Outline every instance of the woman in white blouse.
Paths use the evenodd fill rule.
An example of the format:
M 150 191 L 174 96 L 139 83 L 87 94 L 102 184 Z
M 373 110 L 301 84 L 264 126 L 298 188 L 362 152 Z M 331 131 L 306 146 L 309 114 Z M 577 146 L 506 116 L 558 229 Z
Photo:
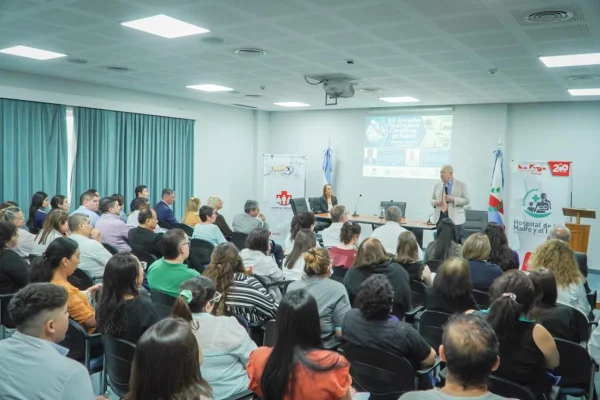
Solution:
M 42 255 L 50 243 L 57 238 L 68 236 L 69 229 L 68 224 L 68 220 L 69 216 L 67 212 L 61 209 L 54 209 L 47 215 L 42 228 L 35 238 L 35 246 L 31 254 Z
M 305 264 L 304 255 L 309 249 L 316 247 L 316 239 L 314 233 L 308 229 L 302 229 L 296 235 L 292 251 L 284 260 L 282 269 L 286 280 L 299 280 L 303 277 Z

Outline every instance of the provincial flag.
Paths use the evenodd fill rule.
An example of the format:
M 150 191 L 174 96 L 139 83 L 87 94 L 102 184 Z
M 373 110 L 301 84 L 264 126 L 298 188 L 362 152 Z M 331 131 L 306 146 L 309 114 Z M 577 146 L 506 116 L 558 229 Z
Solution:
M 494 153 L 495 160 L 492 178 L 490 188 L 488 207 L 488 221 L 497 223 L 504 227 L 504 218 L 503 195 L 504 184 L 503 163 L 503 153 L 501 149 L 497 149 Z

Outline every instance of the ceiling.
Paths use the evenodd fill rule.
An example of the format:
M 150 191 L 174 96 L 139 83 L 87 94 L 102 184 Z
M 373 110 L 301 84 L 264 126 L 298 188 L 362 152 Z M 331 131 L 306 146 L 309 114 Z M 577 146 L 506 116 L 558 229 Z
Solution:
M 600 52 L 600 1 L 596 0 L 20 0 L 0 0 L 0 48 L 23 45 L 69 54 L 67 58 L 39 61 L 0 53 L 0 69 L 17 71 L 88 82 L 114 87 L 223 104 L 242 104 L 266 110 L 285 110 L 273 102 L 296 101 L 312 104 L 310 109 L 325 109 L 325 96 L 321 87 L 306 84 L 304 74 L 345 73 L 360 79 L 356 88 L 375 87 L 382 89 L 381 94 L 358 91 L 353 99 L 339 99 L 337 108 L 398 107 L 381 101 L 377 97 L 412 96 L 421 100 L 420 105 L 438 105 L 596 100 L 600 97 L 572 98 L 566 88 L 600 87 L 600 79 L 569 81 L 571 75 L 600 75 L 600 66 L 547 69 L 536 56 Z M 119 23 L 162 13 L 211 30 L 209 34 L 167 39 L 124 27 Z M 540 10 L 569 10 L 575 15 L 567 22 L 547 24 L 527 24 L 523 17 Z M 212 83 L 235 88 L 234 93 L 201 93 L 185 86 Z M 269 53 L 262 57 L 245 57 L 234 54 L 234 50 L 243 47 L 261 48 Z M 132 70 L 125 73 L 107 71 L 104 66 L 120 66 Z M 223 44 L 206 43 L 203 39 L 213 37 L 225 39 Z M 67 59 L 84 59 L 88 64 L 73 64 Z M 490 68 L 499 70 L 493 75 L 489 73 Z M 251 99 L 246 95 L 262 95 Z

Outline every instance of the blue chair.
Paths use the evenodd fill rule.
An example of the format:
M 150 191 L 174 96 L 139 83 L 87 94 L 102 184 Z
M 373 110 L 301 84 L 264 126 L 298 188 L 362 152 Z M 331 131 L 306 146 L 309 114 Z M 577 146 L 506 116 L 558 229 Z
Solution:
M 81 363 L 86 367 L 90 374 L 94 374 L 103 371 L 103 362 L 104 356 L 103 351 L 97 351 L 102 347 L 101 335 L 98 333 L 89 334 L 80 324 L 69 318 L 69 325 L 64 341 L 58 344 L 69 349 L 68 357 Z M 92 347 L 98 352 L 102 354 L 92 354 Z

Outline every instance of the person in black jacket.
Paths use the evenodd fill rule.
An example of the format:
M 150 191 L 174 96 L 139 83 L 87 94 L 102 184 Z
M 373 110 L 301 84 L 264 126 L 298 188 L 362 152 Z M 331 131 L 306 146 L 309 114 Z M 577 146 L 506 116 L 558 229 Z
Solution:
M 352 304 L 359 291 L 361 284 L 372 275 L 377 274 L 381 274 L 387 277 L 393 287 L 394 293 L 394 297 L 393 314 L 401 320 L 405 313 L 411 309 L 411 292 L 408 272 L 400 265 L 391 261 L 380 241 L 374 238 L 368 238 L 359 246 L 353 266 L 349 269 L 344 278 L 344 284 L 348 292 Z
M 320 199 L 320 212 L 329 212 L 332 208 L 338 204 L 337 198 L 333 194 L 333 190 L 331 185 L 327 184 L 323 186 L 323 193 Z
M 18 239 L 18 230 L 12 222 L 0 221 L 0 294 L 8 294 L 15 293 L 29 283 L 29 265 L 16 253 L 10 249 L 16 246 Z
M 451 314 L 464 312 L 468 310 L 478 310 L 479 308 L 472 294 L 472 287 L 469 266 L 466 260 L 462 258 L 454 257 L 447 260 L 440 266 L 434 279 L 432 288 L 426 288 L 425 305 L 425 309 Z
M 162 257 L 162 235 L 159 235 L 154 232 L 158 222 L 155 210 L 149 207 L 141 210 L 138 216 L 139 227 L 130 229 L 128 233 L 128 241 L 133 250 L 141 250 L 154 255 L 159 258 Z

